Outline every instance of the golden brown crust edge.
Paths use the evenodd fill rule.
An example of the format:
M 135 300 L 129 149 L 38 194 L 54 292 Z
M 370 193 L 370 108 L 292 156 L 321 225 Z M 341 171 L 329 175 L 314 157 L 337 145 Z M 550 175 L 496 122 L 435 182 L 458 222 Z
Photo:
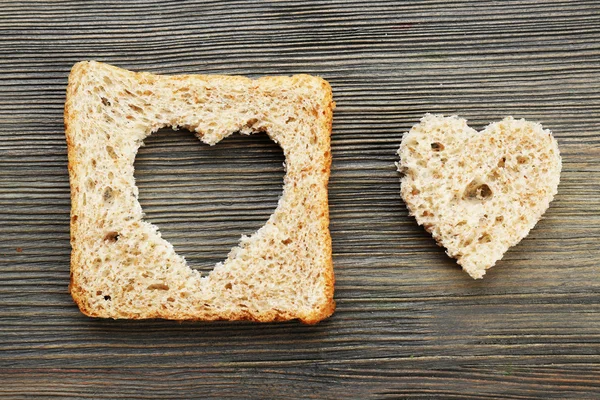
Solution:
M 77 276 L 80 272 L 81 267 L 79 261 L 80 255 L 77 247 L 74 243 L 77 237 L 77 225 L 76 216 L 79 210 L 75 209 L 74 194 L 79 188 L 74 184 L 76 171 L 75 167 L 78 163 L 73 142 L 71 138 L 74 119 L 71 103 L 77 90 L 80 77 L 84 74 L 89 62 L 85 61 L 76 63 L 71 70 L 68 81 L 67 91 L 64 113 L 65 134 L 67 143 L 68 161 L 68 167 L 70 179 L 71 199 L 70 237 L 72 248 L 70 266 L 70 276 L 69 291 L 74 301 L 82 313 L 90 317 L 101 317 L 87 304 L 85 291 L 78 283 Z M 324 217 L 322 221 L 322 228 L 325 232 L 326 240 L 325 246 L 329 255 L 327 264 L 324 272 L 326 284 L 325 303 L 316 306 L 315 311 L 303 316 L 294 315 L 288 312 L 275 311 L 257 315 L 246 312 L 242 312 L 226 316 L 216 316 L 212 318 L 193 318 L 156 315 L 140 317 L 134 314 L 125 315 L 121 318 L 132 319 L 141 319 L 162 318 L 179 321 L 216 321 L 220 320 L 237 321 L 272 322 L 287 321 L 296 319 L 305 324 L 315 324 L 332 315 L 335 310 L 334 289 L 335 280 L 333 266 L 331 237 L 329 229 L 329 215 L 328 192 L 326 187 L 326 196 L 321 206 L 324 212 Z M 332 132 L 333 112 L 335 105 L 330 84 L 323 79 L 319 78 L 326 94 L 322 101 L 322 106 L 324 115 L 322 132 L 326 135 L 327 146 L 329 154 L 325 162 L 326 186 L 329 181 L 332 160 L 330 138 Z M 136 79 L 154 77 L 154 75 L 146 72 L 132 72 Z M 117 67 L 106 65 L 110 68 L 121 70 Z M 264 77 L 263 79 L 269 79 L 274 77 Z
M 78 284 L 77 276 L 80 270 L 78 246 L 74 245 L 77 235 L 77 222 L 74 216 L 78 212 L 76 203 L 74 199 L 75 194 L 79 189 L 75 184 L 76 165 L 78 161 L 76 155 L 72 135 L 73 124 L 75 119 L 72 109 L 72 102 L 76 91 L 78 80 L 87 66 L 88 62 L 78 62 L 72 68 L 68 80 L 64 113 L 64 120 L 68 157 L 68 168 L 70 180 L 70 194 L 71 202 L 70 225 L 70 240 L 72 248 L 70 262 L 70 275 L 69 292 L 82 313 L 91 317 L 95 316 L 93 312 L 88 306 L 84 290 Z
M 323 228 L 326 234 L 327 240 L 326 247 L 329 254 L 326 279 L 327 291 L 326 295 L 328 302 L 320 309 L 321 313 L 316 313 L 305 319 L 301 319 L 302 323 L 313 324 L 332 315 L 335 310 L 334 289 L 335 280 L 333 267 L 332 252 L 332 244 L 329 226 L 330 221 L 329 216 L 328 190 L 326 190 L 327 195 L 322 206 L 325 211 L 325 217 L 323 221 Z M 332 159 L 331 148 L 331 139 L 333 116 L 333 112 L 335 105 L 330 84 L 326 81 L 321 79 L 322 86 L 327 95 L 323 100 L 322 106 L 325 114 L 323 132 L 327 133 L 327 145 L 329 152 L 325 165 L 328 185 L 330 176 Z

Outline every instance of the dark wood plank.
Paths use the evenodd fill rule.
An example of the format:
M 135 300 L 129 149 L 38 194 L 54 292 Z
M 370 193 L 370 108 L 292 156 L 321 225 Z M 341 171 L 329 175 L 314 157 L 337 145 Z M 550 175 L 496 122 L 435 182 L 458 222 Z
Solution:
M 592 399 L 600 397 L 600 14 L 597 1 L 385 1 L 243 2 L 134 0 L 130 1 L 0 1 L 0 395 L 4 398 L 305 398 Z M 138 322 L 91 320 L 80 314 L 67 293 L 69 270 L 69 190 L 62 113 L 67 76 L 72 63 L 91 58 L 131 69 L 165 73 L 213 73 L 249 75 L 308 73 L 321 75 L 331 82 L 337 103 L 332 140 L 333 162 L 330 189 L 331 216 L 338 309 L 333 317 L 316 326 L 283 324 Z M 481 281 L 471 281 L 409 216 L 399 196 L 399 178 L 394 165 L 401 137 L 425 112 L 459 113 L 477 128 L 508 115 L 540 121 L 554 132 L 560 144 L 564 165 L 559 194 L 540 224 Z M 264 136 L 232 137 L 212 148 L 197 143 L 188 132 L 165 130 L 150 138 L 135 162 L 145 212 L 196 268 L 207 270 L 224 256 L 240 235 L 257 229 L 275 207 L 283 175 L 281 150 Z

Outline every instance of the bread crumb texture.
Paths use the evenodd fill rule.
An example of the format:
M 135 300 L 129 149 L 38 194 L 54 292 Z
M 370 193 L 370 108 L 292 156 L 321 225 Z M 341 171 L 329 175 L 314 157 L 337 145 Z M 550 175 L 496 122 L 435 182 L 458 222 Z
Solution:
M 449 256 L 455 258 L 465 271 L 475 279 L 482 278 L 486 271 L 502 258 L 504 253 L 527 235 L 547 209 L 557 192 L 561 168 L 561 159 L 556 141 L 549 130 L 544 130 L 540 124 L 508 117 L 499 122 L 490 124 L 480 133 L 468 126 L 466 120 L 458 117 L 428 114 L 403 137 L 400 149 L 401 194 L 411 215 L 430 232 L 439 245 L 445 247 Z
M 333 103 L 330 85 L 321 78 L 305 75 L 251 79 L 235 76 L 197 75 L 165 76 L 133 72 L 92 61 L 76 63 L 70 74 L 65 107 L 65 120 L 72 202 L 71 219 L 71 294 L 83 313 L 96 317 L 125 318 L 160 318 L 182 320 L 237 320 L 272 321 L 298 319 L 305 323 L 315 323 L 332 314 L 335 306 L 327 191 L 331 160 L 330 143 Z M 146 137 L 162 127 L 185 128 L 193 132 L 205 143 L 213 145 L 234 132 L 246 134 L 263 131 L 282 147 L 286 158 L 286 171 L 282 195 L 275 211 L 264 226 L 249 237 L 245 237 L 207 276 L 189 267 L 186 262 L 160 234 L 156 226 L 144 221 L 134 177 L 134 157 Z

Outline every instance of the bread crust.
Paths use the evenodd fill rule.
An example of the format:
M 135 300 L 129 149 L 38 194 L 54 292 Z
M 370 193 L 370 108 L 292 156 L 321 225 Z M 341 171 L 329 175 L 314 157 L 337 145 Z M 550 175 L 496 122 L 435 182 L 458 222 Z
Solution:
M 334 279 L 327 193 L 331 162 L 330 137 L 332 126 L 333 110 L 335 106 L 330 85 L 324 79 L 303 75 L 298 75 L 291 77 L 266 77 L 253 80 L 244 77 L 216 75 L 210 76 L 198 75 L 163 76 L 146 73 L 130 72 L 119 68 L 91 61 L 76 63 L 70 73 L 64 112 L 65 132 L 68 150 L 68 168 L 70 177 L 71 203 L 70 237 L 72 249 L 69 291 L 82 313 L 91 317 L 138 319 L 157 318 L 180 320 L 212 321 L 219 320 L 247 320 L 259 322 L 283 321 L 297 319 L 306 324 L 314 324 L 331 315 L 335 311 L 334 290 Z M 86 233 L 81 220 L 86 211 L 80 204 L 81 192 L 86 190 L 81 184 L 87 159 L 82 159 L 83 155 L 82 147 L 86 146 L 81 136 L 83 114 L 78 101 L 86 95 L 80 92 L 95 85 L 89 77 L 99 71 L 106 76 L 124 76 L 145 87 L 182 81 L 192 85 L 198 82 L 213 82 L 217 85 L 226 82 L 241 83 L 259 88 L 263 85 L 272 88 L 272 97 L 282 96 L 278 88 L 287 89 L 301 85 L 303 81 L 312 84 L 318 83 L 320 99 L 318 113 L 312 123 L 318 123 L 319 147 L 314 149 L 326 149 L 318 175 L 319 180 L 324 183 L 324 194 L 313 205 L 318 211 L 323 260 L 322 264 L 317 266 L 320 278 L 319 286 L 322 293 L 317 294 L 320 300 L 311 307 L 300 310 L 275 308 L 257 311 L 252 309 L 232 309 L 226 312 L 220 311 L 211 312 L 204 309 L 196 314 L 176 309 L 128 312 L 126 306 L 99 307 L 97 302 L 90 301 L 98 294 L 92 293 L 94 285 L 88 277 L 96 272 L 91 269 L 90 254 L 84 252 L 82 242 Z M 152 131 L 168 124 L 157 124 L 152 127 Z M 265 127 L 259 126 L 246 133 L 257 131 Z M 203 132 L 198 132 L 200 138 L 205 139 Z M 303 290 L 309 291 L 316 288 L 307 287 Z M 222 137 L 212 143 L 217 143 Z

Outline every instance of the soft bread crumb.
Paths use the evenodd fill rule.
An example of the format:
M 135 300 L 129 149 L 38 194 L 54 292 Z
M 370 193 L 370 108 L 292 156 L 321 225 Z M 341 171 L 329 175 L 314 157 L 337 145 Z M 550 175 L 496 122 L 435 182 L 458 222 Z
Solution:
M 287 77 L 269 77 L 253 80 L 244 77 L 195 75 L 165 76 L 132 72 L 93 61 L 76 63 L 70 74 L 65 107 L 65 120 L 72 202 L 71 219 L 71 294 L 83 313 L 91 316 L 118 318 L 161 318 L 183 320 L 238 320 L 273 321 L 299 319 L 306 323 L 315 323 L 334 313 L 333 276 L 327 193 L 331 159 L 330 143 L 333 103 L 330 85 L 322 79 L 306 75 Z M 212 272 L 205 276 L 190 268 L 186 262 L 160 234 L 156 226 L 144 221 L 134 177 L 134 159 L 146 136 L 165 126 L 186 128 L 196 133 L 199 139 L 212 146 L 236 131 L 246 134 L 264 131 L 281 146 L 287 159 L 283 192 L 276 209 L 265 225 L 250 237 L 243 237 L 224 262 L 218 263 Z
M 401 179 L 401 193 L 410 213 L 434 238 L 474 279 L 482 278 L 486 271 L 502 258 L 505 252 L 524 238 L 540 219 L 557 193 L 561 168 L 561 159 L 556 141 L 549 130 L 544 130 L 540 124 L 508 117 L 478 132 L 468 126 L 466 120 L 458 117 L 426 114 L 421 121 L 405 134 L 398 152 L 400 156 L 399 170 L 403 175 Z

